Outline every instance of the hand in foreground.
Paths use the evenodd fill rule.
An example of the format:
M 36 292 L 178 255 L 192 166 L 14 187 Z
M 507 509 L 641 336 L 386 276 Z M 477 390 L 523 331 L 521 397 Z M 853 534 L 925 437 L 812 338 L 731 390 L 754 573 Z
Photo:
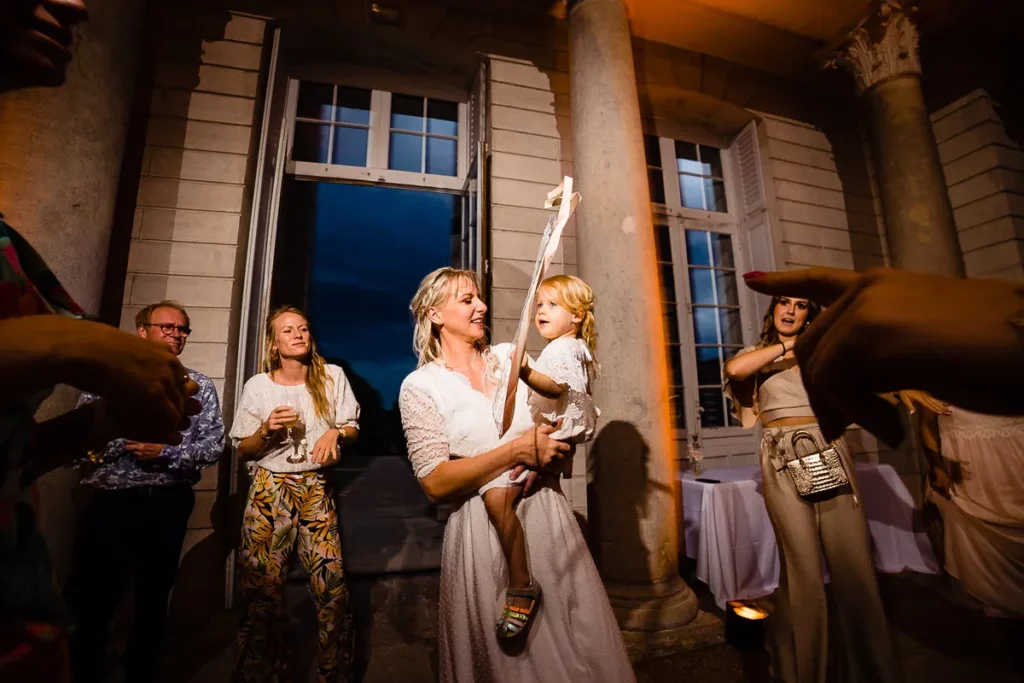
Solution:
M 916 413 L 918 408 L 922 408 L 938 415 L 948 415 L 951 413 L 949 404 L 939 400 L 927 393 L 922 391 L 912 390 L 904 390 L 897 393 L 899 401 L 905 406 L 909 413 L 913 414 Z
M 807 270 L 745 274 L 746 284 L 759 293 L 804 297 L 830 307 L 798 338 L 795 350 L 811 405 L 826 438 L 835 439 L 850 425 L 856 422 L 894 446 L 903 438 L 897 411 L 877 394 L 909 387 L 928 392 L 940 400 L 983 413 L 1024 414 L 1024 396 L 1008 378 L 1024 376 L 1021 332 L 1008 322 L 1021 315 L 1024 292 L 1017 284 L 996 280 L 964 280 L 891 269 L 873 269 L 864 273 L 828 268 L 812 268 Z
M 140 460 L 146 461 L 158 458 L 162 453 L 164 446 L 160 444 L 144 443 L 126 440 L 125 445 L 126 450 Z
M 339 447 L 338 442 L 341 431 L 331 428 L 317 440 L 310 452 L 310 457 L 312 462 L 322 464 L 332 464 L 338 460 L 339 454 Z
M 67 375 L 76 387 L 108 400 L 110 417 L 123 427 L 122 435 L 140 442 L 177 444 L 181 442 L 180 431 L 188 426 L 187 416 L 197 414 L 202 406 L 193 397 L 200 389 L 189 377 L 177 357 L 165 346 L 102 324 L 84 321 L 69 321 L 75 323 L 73 347 L 60 346 L 55 352 L 55 361 L 67 367 Z M 45 326 L 50 321 L 41 321 Z

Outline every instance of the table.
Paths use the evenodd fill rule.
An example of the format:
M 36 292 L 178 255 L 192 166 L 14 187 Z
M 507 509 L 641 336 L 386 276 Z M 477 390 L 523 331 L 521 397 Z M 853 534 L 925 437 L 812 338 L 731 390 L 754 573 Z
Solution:
M 687 555 L 697 561 L 696 577 L 709 586 L 719 607 L 724 609 L 728 601 L 763 597 L 773 592 L 779 583 L 779 562 L 775 536 L 769 520 L 762 495 L 760 467 L 754 466 L 705 470 L 700 478 L 717 480 L 722 483 L 697 482 L 691 472 L 680 473 Z M 874 563 L 879 572 L 893 573 L 905 570 L 935 574 L 939 569 L 912 497 L 894 469 L 885 464 L 856 464 L 856 472 L 874 546 Z

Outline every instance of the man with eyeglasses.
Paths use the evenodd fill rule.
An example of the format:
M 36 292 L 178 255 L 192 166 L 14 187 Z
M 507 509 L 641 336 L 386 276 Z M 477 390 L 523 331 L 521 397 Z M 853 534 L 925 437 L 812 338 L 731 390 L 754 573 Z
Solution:
M 90 453 L 89 460 L 99 467 L 81 482 L 95 490 L 81 514 L 72 572 L 64 591 L 77 623 L 71 643 L 72 672 L 75 683 L 102 681 L 108 628 L 129 580 L 134 578 L 134 620 L 124 654 L 125 682 L 138 683 L 153 681 L 164 638 L 168 601 L 175 580 L 189 517 L 194 505 L 193 485 L 199 481 L 203 469 L 217 462 L 225 447 L 225 431 L 216 390 L 210 378 L 187 367 L 188 376 L 201 387 L 196 397 L 203 407 L 182 433 L 182 444 L 174 446 L 118 439 L 109 443 L 102 452 Z M 191 332 L 189 317 L 182 305 L 172 301 L 162 301 L 142 309 L 134 319 L 138 336 L 165 344 L 179 357 Z M 82 404 L 95 399 L 89 395 L 82 395 Z

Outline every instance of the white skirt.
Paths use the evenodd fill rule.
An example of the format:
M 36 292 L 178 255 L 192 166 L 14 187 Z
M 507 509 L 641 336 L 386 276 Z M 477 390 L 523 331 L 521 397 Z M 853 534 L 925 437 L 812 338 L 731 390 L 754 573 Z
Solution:
M 495 626 L 503 607 L 507 573 L 498 538 L 479 495 L 466 500 L 448 519 L 443 548 L 440 590 L 439 669 L 441 683 L 563 683 L 581 681 L 592 683 L 629 683 L 635 680 L 622 638 L 603 584 L 569 504 L 560 491 L 557 479 L 547 478 L 537 491 L 521 501 L 516 512 L 525 530 L 531 574 L 542 590 L 540 609 L 530 630 L 525 651 L 517 656 L 505 655 L 496 638 Z

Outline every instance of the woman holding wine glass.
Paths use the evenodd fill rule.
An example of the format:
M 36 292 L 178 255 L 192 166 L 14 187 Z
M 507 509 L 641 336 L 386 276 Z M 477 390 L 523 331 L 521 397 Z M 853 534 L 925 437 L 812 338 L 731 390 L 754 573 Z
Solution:
M 233 681 L 289 680 L 283 590 L 289 556 L 296 550 L 306 572 L 319 621 L 318 681 L 350 680 L 353 650 L 352 619 L 342 565 L 339 526 L 331 486 L 322 469 L 338 461 L 339 449 L 357 440 L 359 407 L 342 368 L 327 364 L 317 352 L 305 315 L 296 307 L 286 306 L 274 310 L 267 319 L 263 372 L 246 381 L 230 433 L 240 458 L 248 463 L 252 478 L 244 516 L 238 563 L 241 590 L 248 606 L 239 633 L 239 648 Z

